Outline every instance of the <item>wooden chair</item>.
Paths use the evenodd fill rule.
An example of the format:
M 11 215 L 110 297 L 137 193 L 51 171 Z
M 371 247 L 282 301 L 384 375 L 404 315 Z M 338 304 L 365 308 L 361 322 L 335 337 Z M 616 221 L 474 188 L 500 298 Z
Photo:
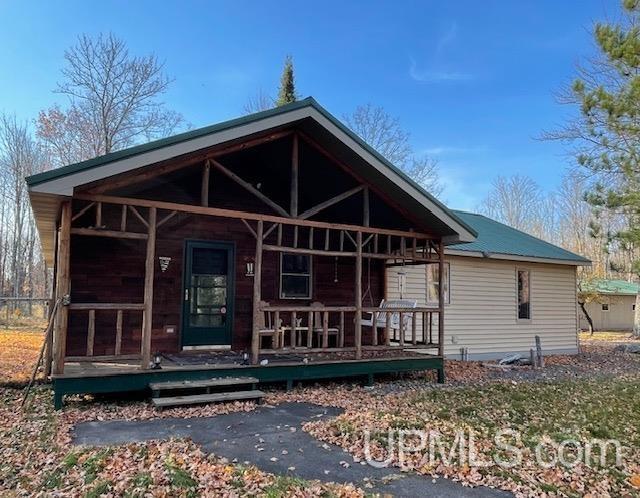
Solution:
M 258 322 L 260 343 L 260 347 L 262 347 L 262 339 L 265 337 L 271 337 L 271 345 L 272 349 L 279 349 L 283 344 L 283 330 L 281 326 L 281 321 L 279 318 L 277 323 L 275 323 L 275 312 L 267 311 L 263 313 L 258 314 Z M 269 306 L 269 303 L 261 300 L 260 304 L 260 308 Z
M 323 318 L 324 313 L 321 308 L 324 308 L 324 304 L 320 302 L 314 302 L 309 306 L 312 308 L 319 308 L 319 310 L 313 312 L 313 325 L 312 332 L 313 336 L 317 337 L 317 341 L 318 347 L 322 347 L 322 338 L 324 333 Z M 328 338 L 335 337 L 335 345 L 338 346 L 338 338 L 340 331 L 340 327 L 333 325 L 328 325 Z
M 368 318 L 361 319 L 361 326 L 367 326 L 374 327 L 374 334 L 380 328 L 385 329 L 387 325 L 387 314 L 390 314 L 389 326 L 393 333 L 394 340 L 396 336 L 396 331 L 400 331 L 400 313 L 392 311 L 395 308 L 417 308 L 417 301 L 405 299 L 397 299 L 387 300 L 383 299 L 378 307 L 382 310 L 377 313 L 377 319 L 374 325 L 374 313 L 368 313 Z M 405 333 L 411 328 L 412 313 L 403 313 L 402 327 Z

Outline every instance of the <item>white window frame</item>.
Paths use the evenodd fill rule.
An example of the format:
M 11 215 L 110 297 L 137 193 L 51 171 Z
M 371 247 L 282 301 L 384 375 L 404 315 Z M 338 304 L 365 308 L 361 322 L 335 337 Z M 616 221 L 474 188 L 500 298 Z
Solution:
M 532 269 L 525 267 L 516 267 L 515 277 L 515 284 L 516 298 L 515 302 L 516 306 L 516 316 L 517 322 L 526 323 L 530 323 L 532 319 L 533 313 L 532 285 Z M 520 272 L 528 272 L 529 303 L 529 316 L 526 318 L 521 318 L 520 315 L 519 290 L 519 276 Z
M 610 312 L 610 303 L 601 303 L 601 311 L 606 313 Z M 606 306 L 606 310 L 605 308 Z
M 279 299 L 296 300 L 308 300 L 312 299 L 313 293 L 313 259 L 312 255 L 308 255 L 282 252 L 280 253 L 279 282 Z M 283 275 L 296 276 L 308 276 L 309 281 L 308 290 L 308 296 L 285 296 L 283 292 Z M 305 256 L 309 258 L 308 273 L 287 273 L 283 272 L 283 258 L 288 255 L 289 256 Z
M 431 267 L 434 267 L 434 269 L 438 269 L 439 265 L 435 263 L 431 264 L 428 264 L 426 270 L 426 304 L 430 306 L 439 306 L 439 299 L 430 299 L 429 290 L 431 285 L 431 281 L 432 275 L 430 271 Z M 451 273 L 450 262 L 445 261 L 444 264 L 445 269 L 444 272 L 447 277 L 445 282 L 444 297 L 444 304 L 447 305 L 451 304 Z

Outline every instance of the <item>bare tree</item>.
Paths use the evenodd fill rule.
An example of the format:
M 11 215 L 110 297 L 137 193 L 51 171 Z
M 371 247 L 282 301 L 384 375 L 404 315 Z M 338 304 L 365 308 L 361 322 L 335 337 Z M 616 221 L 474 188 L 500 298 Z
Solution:
M 251 114 L 267 110 L 275 107 L 275 103 L 273 98 L 266 93 L 261 90 L 259 90 L 255 95 L 249 98 L 243 108 L 244 114 Z
M 436 161 L 426 156 L 420 156 L 415 153 L 410 143 L 410 133 L 404 130 L 400 124 L 399 119 L 388 114 L 383 107 L 367 104 L 358 106 L 352 114 L 344 116 L 345 123 L 368 144 L 393 164 L 402 170 L 422 187 L 432 194 L 437 196 L 442 193 L 443 188 L 439 181 L 438 165 Z
M 42 113 L 38 122 L 38 137 L 48 146 L 50 154 L 58 165 L 78 161 L 124 148 L 139 142 L 169 135 L 182 123 L 182 117 L 177 113 L 167 109 L 160 98 L 166 91 L 171 81 L 164 73 L 164 67 L 154 55 L 134 56 L 130 54 L 125 43 L 112 34 L 92 38 L 86 35 L 79 36 L 76 44 L 65 52 L 66 64 L 62 71 L 63 79 L 57 86 L 56 92 L 68 97 L 70 105 L 63 111 L 59 106 L 55 106 Z
M 509 177 L 495 177 L 490 191 L 479 207 L 481 212 L 494 219 L 517 229 L 533 234 L 540 233 L 540 226 L 544 222 L 543 218 L 548 209 L 542 209 L 545 202 L 545 196 L 537 183 L 527 176 L 516 175 Z
M 3 115 L 0 118 L 0 177 L 3 201 L 0 211 L 0 237 L 2 288 L 3 294 L 11 293 L 14 297 L 28 296 L 33 297 L 34 293 L 44 295 L 45 279 L 44 265 L 39 252 L 35 250 L 37 235 L 29 204 L 24 177 L 42 171 L 45 163 L 42 150 L 34 139 L 27 124 L 18 122 L 15 117 Z

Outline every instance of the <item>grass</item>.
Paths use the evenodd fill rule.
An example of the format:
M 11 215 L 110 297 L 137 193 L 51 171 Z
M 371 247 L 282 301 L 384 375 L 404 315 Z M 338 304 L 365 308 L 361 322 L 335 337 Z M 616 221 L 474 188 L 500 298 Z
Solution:
M 291 476 L 278 476 L 271 485 L 265 488 L 265 498 L 277 498 L 289 496 L 297 490 L 304 490 L 308 485 L 307 481 L 303 480 L 303 479 Z
M 594 341 L 607 343 L 616 342 L 624 342 L 637 341 L 640 339 L 634 339 L 630 331 L 596 331 L 592 334 L 585 332 L 579 332 L 579 338 L 581 342 L 590 341 Z
M 640 437 L 636 422 L 640 416 L 640 376 L 617 378 L 546 382 L 498 382 L 476 387 L 461 387 L 449 389 L 428 389 L 386 399 L 372 409 L 365 406 L 354 407 L 334 420 L 318 423 L 309 430 L 318 437 L 351 448 L 364 448 L 364 431 L 374 429 L 371 439 L 386 456 L 388 430 L 434 430 L 439 432 L 447 450 L 453 443 L 457 430 L 472 431 L 476 440 L 481 460 L 489 462 L 490 466 L 479 471 L 483 483 L 508 487 L 524 487 L 533 494 L 542 492 L 576 496 L 576 489 L 590 483 L 597 488 L 594 496 L 606 496 L 605 490 L 614 496 L 640 496 L 638 491 L 629 481 L 640 472 Z M 581 476 L 561 466 L 539 473 L 535 468 L 535 449 L 547 437 L 556 443 L 569 439 L 577 441 L 584 447 L 595 440 L 619 440 L 626 449 L 623 468 L 615 468 L 615 446 L 607 446 L 605 467 L 598 466 L 599 446 L 594 446 L 593 466 L 580 466 Z M 521 442 L 516 444 L 524 454 L 523 464 L 512 469 L 505 469 L 493 464 L 495 455 L 509 458 L 497 445 L 494 435 L 505 427 L 521 434 Z M 465 480 L 465 461 L 459 460 L 448 468 L 437 468 L 436 473 Z M 426 461 L 429 449 L 425 449 L 410 457 L 419 471 L 432 474 L 435 468 L 418 466 Z M 542 444 L 542 454 L 554 455 L 558 448 Z M 568 462 L 572 459 L 571 445 L 566 454 Z

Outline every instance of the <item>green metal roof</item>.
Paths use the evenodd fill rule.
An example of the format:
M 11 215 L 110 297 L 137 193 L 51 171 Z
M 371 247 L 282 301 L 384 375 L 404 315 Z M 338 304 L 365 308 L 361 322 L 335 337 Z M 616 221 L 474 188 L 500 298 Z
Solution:
M 232 128 L 248 124 L 263 119 L 293 111 L 306 107 L 312 107 L 321 114 L 382 163 L 404 179 L 468 231 L 471 235 L 476 236 L 474 229 L 437 199 L 415 182 L 403 171 L 390 162 L 349 128 L 325 109 L 312 96 L 301 100 L 271 109 L 168 137 L 97 157 L 84 161 L 27 177 L 26 182 L 30 187 L 69 175 L 155 150 L 164 147 L 187 141 Z
M 463 211 L 453 210 L 456 215 L 460 218 L 478 234 L 475 241 L 469 243 L 450 245 L 448 249 L 463 251 L 485 253 L 489 255 L 494 254 L 567 261 L 569 262 L 590 263 L 588 259 L 506 225 L 481 215 Z
M 640 284 L 621 280 L 597 279 L 585 286 L 592 290 L 592 289 L 601 294 L 628 295 L 637 295 L 640 291 Z

